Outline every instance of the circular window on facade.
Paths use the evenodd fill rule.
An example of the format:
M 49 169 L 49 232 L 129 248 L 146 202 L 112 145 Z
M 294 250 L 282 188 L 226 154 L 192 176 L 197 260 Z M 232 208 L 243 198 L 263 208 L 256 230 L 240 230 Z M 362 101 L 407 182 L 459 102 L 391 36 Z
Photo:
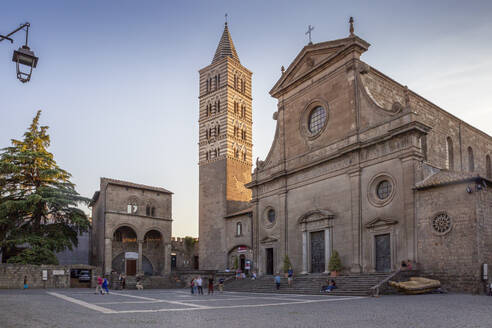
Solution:
M 381 200 L 385 200 L 386 199 L 391 195 L 392 187 L 391 183 L 387 180 L 382 180 L 384 181 L 379 182 L 377 186 L 377 190 L 376 190 L 378 198 Z
M 325 125 L 327 116 L 326 114 L 326 110 L 321 106 L 317 106 L 310 112 L 308 122 L 308 128 L 310 132 L 314 135 L 319 133 Z
M 275 209 L 271 208 L 273 207 L 268 207 L 264 210 L 263 219 L 264 225 L 266 228 L 270 228 L 274 226 L 276 223 L 276 214 Z
M 368 200 L 373 206 L 380 207 L 385 206 L 390 203 L 395 196 L 397 189 L 396 181 L 390 174 L 386 173 L 380 173 L 372 178 L 369 183 L 367 189 L 367 194 Z
M 434 232 L 438 234 L 443 235 L 447 233 L 451 230 L 452 226 L 451 218 L 445 213 L 439 213 L 439 214 L 433 217 L 431 221 L 432 228 Z

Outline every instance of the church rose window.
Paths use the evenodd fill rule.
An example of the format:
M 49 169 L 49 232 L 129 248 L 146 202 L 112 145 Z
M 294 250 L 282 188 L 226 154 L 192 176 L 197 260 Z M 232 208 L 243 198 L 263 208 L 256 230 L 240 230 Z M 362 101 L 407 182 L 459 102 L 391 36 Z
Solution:
M 377 187 L 377 195 L 379 199 L 383 200 L 387 198 L 388 198 L 391 193 L 392 188 L 391 184 L 388 180 L 384 180 L 380 182 Z
M 316 106 L 311 112 L 309 116 L 308 128 L 309 130 L 312 134 L 316 134 L 320 132 L 322 128 L 323 128 L 326 121 L 326 111 L 323 107 L 319 106 Z
M 444 234 L 448 233 L 451 229 L 452 226 L 451 219 L 446 213 L 440 213 L 433 218 L 431 222 L 432 227 L 435 232 L 439 234 Z

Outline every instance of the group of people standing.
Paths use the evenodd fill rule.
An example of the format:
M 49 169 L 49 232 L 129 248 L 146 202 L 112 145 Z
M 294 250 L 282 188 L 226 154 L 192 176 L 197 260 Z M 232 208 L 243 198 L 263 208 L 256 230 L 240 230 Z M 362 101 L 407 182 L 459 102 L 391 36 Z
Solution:
M 193 278 L 191 279 L 190 286 L 190 291 L 192 295 L 203 295 L 203 286 L 205 283 L 201 276 L 197 276 L 199 277 Z M 214 280 L 213 276 L 211 276 L 207 278 L 208 280 L 206 284 L 208 288 L 208 295 L 212 294 L 213 296 L 214 292 Z M 219 292 L 223 293 L 223 289 L 224 279 L 220 277 L 218 285 L 219 289 Z

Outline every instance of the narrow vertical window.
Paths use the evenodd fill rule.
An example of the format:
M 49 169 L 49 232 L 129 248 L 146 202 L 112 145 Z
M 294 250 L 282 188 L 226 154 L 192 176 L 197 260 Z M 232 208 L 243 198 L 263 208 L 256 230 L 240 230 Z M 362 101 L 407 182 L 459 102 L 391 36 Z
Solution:
M 454 163 L 453 144 L 452 139 L 449 137 L 447 137 L 446 142 L 446 150 L 447 154 L 446 159 L 446 165 L 447 169 L 452 170 L 454 169 Z
M 427 137 L 428 136 L 424 135 L 420 138 L 420 144 L 423 157 L 424 160 L 427 161 Z
M 218 84 L 220 88 L 220 74 L 218 74 Z
M 486 155 L 486 177 L 490 179 L 492 179 L 492 166 L 491 159 L 490 155 Z
M 154 217 L 155 215 L 155 207 L 152 207 L 151 210 L 151 216 Z
M 470 147 L 468 147 L 468 166 L 469 172 L 473 172 L 475 170 L 474 161 L 473 149 Z
M 217 135 L 220 135 L 220 125 L 218 125 L 217 128 Z
M 220 112 L 220 100 L 218 100 L 217 103 L 217 112 Z
M 236 236 L 241 236 L 242 234 L 242 223 L 240 222 L 238 222 L 236 226 Z
M 207 78 L 206 83 L 206 91 L 208 94 L 209 90 L 209 81 Z
M 243 156 L 243 160 L 246 161 L 247 159 L 247 151 L 244 151 Z
M 150 216 L 150 211 L 151 213 L 150 207 L 148 204 L 146 207 L 146 215 L 149 216 Z

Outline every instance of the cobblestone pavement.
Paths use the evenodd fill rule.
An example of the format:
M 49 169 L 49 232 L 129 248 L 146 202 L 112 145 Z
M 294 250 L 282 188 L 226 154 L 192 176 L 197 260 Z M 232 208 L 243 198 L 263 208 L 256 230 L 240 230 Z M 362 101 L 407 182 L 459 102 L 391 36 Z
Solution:
M 301 295 L 243 293 L 226 292 L 222 294 L 195 296 L 190 295 L 187 290 L 146 290 L 142 291 L 130 290 L 112 292 L 108 295 L 95 295 L 91 289 L 52 289 L 50 290 L 0 290 L 0 327 L 143 327 L 321 327 L 472 327 L 492 327 L 492 297 L 457 294 L 406 296 L 384 296 L 377 298 Z

